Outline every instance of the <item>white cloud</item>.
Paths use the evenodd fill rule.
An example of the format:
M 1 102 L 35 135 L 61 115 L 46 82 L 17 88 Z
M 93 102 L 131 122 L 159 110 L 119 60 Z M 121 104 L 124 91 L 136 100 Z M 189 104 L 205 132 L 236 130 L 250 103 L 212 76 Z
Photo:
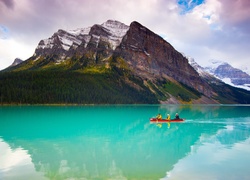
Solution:
M 246 25 L 241 25 L 235 26 L 229 26 L 231 25 L 228 21 L 224 21 L 226 14 L 224 13 L 225 9 L 229 12 L 236 15 L 240 8 L 234 8 L 230 9 L 228 4 L 234 2 L 229 2 L 222 0 L 207 0 L 206 2 L 196 7 L 191 11 L 184 16 L 189 20 L 187 21 L 180 21 L 189 26 L 190 30 L 184 29 L 183 33 L 178 37 L 173 37 L 174 41 L 179 43 L 174 46 L 181 51 L 195 58 L 196 61 L 204 66 L 209 59 L 219 59 L 230 63 L 236 67 L 241 67 L 243 63 L 245 66 L 248 65 L 249 57 L 249 51 L 250 45 L 249 41 L 250 39 L 250 35 L 244 31 Z M 245 17 L 245 22 L 249 21 Z M 186 40 L 185 36 L 189 37 Z M 247 9 L 246 7 L 243 9 Z
M 195 7 L 191 13 L 191 15 L 198 19 L 200 19 L 204 20 L 207 24 L 218 23 L 219 18 L 218 14 L 220 11 L 221 7 L 221 3 L 216 0 L 209 0 L 205 3 Z
M 17 57 L 23 60 L 25 60 L 31 56 L 34 52 L 34 46 L 30 46 L 24 42 L 15 41 L 14 39 L 0 39 L 0 70 L 5 68 L 12 64 L 15 58 L 17 58 Z

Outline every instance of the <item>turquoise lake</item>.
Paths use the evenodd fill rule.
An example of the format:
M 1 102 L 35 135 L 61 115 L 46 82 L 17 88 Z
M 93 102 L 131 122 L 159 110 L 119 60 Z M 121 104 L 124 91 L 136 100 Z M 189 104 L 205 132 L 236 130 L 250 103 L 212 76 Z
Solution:
M 122 105 L 98 106 L 0 106 L 0 180 L 41 180 L 45 179 L 90 180 L 192 180 L 217 180 L 250 179 L 250 106 L 228 105 Z M 168 113 L 173 117 L 177 113 L 186 121 L 179 123 L 168 123 L 158 124 L 149 122 L 150 118 L 155 116 L 160 112 L 165 118 Z

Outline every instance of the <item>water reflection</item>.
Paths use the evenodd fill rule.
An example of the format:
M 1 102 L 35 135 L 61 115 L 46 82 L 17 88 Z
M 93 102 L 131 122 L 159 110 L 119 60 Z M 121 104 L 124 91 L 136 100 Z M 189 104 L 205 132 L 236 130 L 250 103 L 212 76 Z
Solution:
M 179 160 L 174 166 L 174 168 L 166 173 L 166 177 L 162 178 L 162 180 L 183 179 L 202 179 L 206 180 L 215 179 L 249 179 L 250 150 L 249 146 L 250 142 L 250 138 L 244 141 L 235 143 L 230 148 L 226 145 L 221 144 L 219 141 L 216 141 L 217 137 L 213 137 L 209 138 L 203 138 L 200 143 L 194 145 L 190 154 L 182 159 Z
M 43 174 L 36 171 L 32 162 L 32 160 L 30 156 L 27 151 L 21 148 L 11 149 L 9 145 L 0 138 L 0 166 L 0 179 L 17 179 L 18 176 L 18 179 L 36 179 L 40 180 L 45 179 Z
M 219 172 L 225 170 L 231 171 L 235 166 L 227 164 L 239 164 L 239 167 L 248 165 L 249 159 L 242 160 L 242 154 L 249 157 L 249 146 L 250 128 L 249 107 L 193 106 L 167 106 L 102 106 L 72 107 L 8 107 L 0 108 L 1 117 L 0 126 L 0 151 L 6 161 L 0 163 L 0 179 L 12 179 L 18 178 L 29 179 L 143 179 L 159 179 L 163 177 L 171 179 L 201 179 L 208 174 L 196 173 L 205 171 L 210 172 L 210 179 L 220 179 Z M 175 114 L 177 112 L 188 120 L 182 123 L 161 124 L 161 127 L 149 123 L 149 118 L 159 112 Z M 240 169 L 243 179 L 248 172 L 244 168 Z M 20 160 L 16 162 L 12 161 L 17 155 Z M 180 172 L 184 174 L 189 178 L 180 177 Z M 24 166 L 26 171 L 20 171 Z M 229 177 L 230 173 L 224 173 Z

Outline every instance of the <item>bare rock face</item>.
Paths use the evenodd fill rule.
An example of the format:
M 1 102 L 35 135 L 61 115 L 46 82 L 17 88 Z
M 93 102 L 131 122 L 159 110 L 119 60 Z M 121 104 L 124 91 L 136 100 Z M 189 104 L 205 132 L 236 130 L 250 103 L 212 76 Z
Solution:
M 40 41 L 35 51 L 35 55 L 38 56 L 47 56 L 54 55 L 61 56 L 65 55 L 66 51 L 69 49 L 69 45 L 64 42 L 65 40 L 66 42 L 66 36 L 68 40 L 73 38 L 73 36 L 67 32 L 63 30 L 58 30 L 58 32 L 54 33 L 51 38 L 45 39 Z
M 128 31 L 124 37 L 120 45 L 115 52 L 115 56 L 121 57 L 126 60 L 136 74 L 140 76 L 148 79 L 152 79 L 166 77 L 172 78 L 197 90 L 209 96 L 210 96 L 210 89 L 208 85 L 203 81 L 199 75 L 189 63 L 187 59 L 183 55 L 177 51 L 167 42 L 162 38 L 151 31 L 137 22 L 132 22 Z

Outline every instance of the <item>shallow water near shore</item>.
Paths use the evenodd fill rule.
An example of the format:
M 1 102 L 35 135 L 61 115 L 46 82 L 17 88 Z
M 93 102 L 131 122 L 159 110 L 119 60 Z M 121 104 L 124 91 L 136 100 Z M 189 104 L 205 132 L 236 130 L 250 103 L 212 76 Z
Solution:
M 115 105 L 99 106 L 93 105 L 91 106 L 0 106 L 0 179 L 8 180 L 17 179 L 89 179 L 99 180 L 104 179 L 122 180 L 129 179 L 137 180 L 170 179 L 210 179 L 249 179 L 250 175 L 249 169 L 250 163 L 250 106 L 234 105 Z M 175 113 L 179 113 L 181 118 L 185 118 L 185 122 L 177 123 L 150 123 L 149 119 L 159 113 L 165 117 L 169 113 L 173 119 Z

